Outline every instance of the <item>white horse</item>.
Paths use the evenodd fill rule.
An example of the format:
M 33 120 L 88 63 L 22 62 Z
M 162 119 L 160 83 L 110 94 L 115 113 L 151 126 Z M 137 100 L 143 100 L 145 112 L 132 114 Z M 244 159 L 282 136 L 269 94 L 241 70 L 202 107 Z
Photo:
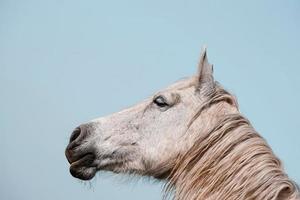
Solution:
M 178 82 L 159 92 L 137 105 L 106 117 L 96 119 L 90 122 L 83 124 L 76 128 L 72 134 L 65 153 L 70 165 L 70 171 L 73 176 L 83 180 L 92 179 L 98 170 L 106 170 L 118 173 L 132 173 L 167 180 L 166 192 L 172 192 L 174 199 L 183 200 L 201 200 L 205 199 L 220 200 L 228 199 L 232 200 L 251 199 L 263 200 L 288 199 L 299 199 L 299 192 L 295 183 L 289 179 L 283 170 L 279 160 L 274 154 L 263 138 L 257 134 L 247 119 L 241 115 L 235 98 L 214 81 L 212 65 L 208 62 L 205 48 L 200 59 L 198 73 L 194 76 Z

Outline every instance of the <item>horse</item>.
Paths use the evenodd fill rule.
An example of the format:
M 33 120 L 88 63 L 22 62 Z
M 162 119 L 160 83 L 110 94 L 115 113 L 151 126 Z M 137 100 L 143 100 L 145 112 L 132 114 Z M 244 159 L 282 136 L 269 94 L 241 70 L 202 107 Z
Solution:
M 213 77 L 213 65 L 208 62 L 206 47 L 201 54 L 197 74 L 188 78 L 183 79 L 158 92 L 137 105 L 105 117 L 98 118 L 79 126 L 72 132 L 65 154 L 70 165 L 70 173 L 75 177 L 82 180 L 91 180 L 99 170 L 153 177 L 153 178 L 166 181 L 164 199 L 171 197 L 176 200 L 201 200 L 205 199 L 212 200 L 293 200 L 300 199 L 298 186 L 286 174 L 279 159 L 274 154 L 272 150 L 263 137 L 258 134 L 247 119 L 240 113 L 236 98 L 222 87 Z

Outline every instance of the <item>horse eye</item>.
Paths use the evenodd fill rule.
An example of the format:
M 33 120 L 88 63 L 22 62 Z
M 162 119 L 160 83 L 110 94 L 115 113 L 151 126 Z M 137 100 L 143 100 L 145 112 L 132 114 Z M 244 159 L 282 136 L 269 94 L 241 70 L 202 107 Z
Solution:
M 168 104 L 163 96 L 160 96 L 156 97 L 153 101 L 157 106 L 162 107 L 166 107 L 170 105 Z

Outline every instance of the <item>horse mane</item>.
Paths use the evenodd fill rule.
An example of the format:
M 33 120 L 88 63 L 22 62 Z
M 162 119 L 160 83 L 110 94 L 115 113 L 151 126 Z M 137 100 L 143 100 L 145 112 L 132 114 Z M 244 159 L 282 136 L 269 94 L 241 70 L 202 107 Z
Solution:
M 166 192 L 164 198 L 167 198 L 174 194 L 174 199 L 179 200 L 194 200 L 213 199 L 211 200 L 224 199 L 236 200 L 245 199 L 266 200 L 284 199 L 293 200 L 299 198 L 299 190 L 296 184 L 288 178 L 284 172 L 280 161 L 274 154 L 266 142 L 254 129 L 248 120 L 239 113 L 226 114 L 212 127 L 205 134 L 201 133 L 194 143 L 192 147 L 183 154 L 178 156 L 172 169 L 167 178 L 168 181 L 164 188 Z M 237 107 L 237 102 L 233 96 L 216 83 L 214 90 L 207 95 L 207 99 L 192 119 L 188 126 L 191 126 L 200 115 L 204 109 L 208 109 L 214 104 L 224 101 Z

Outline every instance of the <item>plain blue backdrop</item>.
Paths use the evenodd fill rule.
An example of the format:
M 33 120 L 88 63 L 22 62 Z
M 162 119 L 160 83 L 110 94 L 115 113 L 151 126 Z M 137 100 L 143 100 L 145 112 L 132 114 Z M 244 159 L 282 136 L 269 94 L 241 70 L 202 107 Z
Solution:
M 0 199 L 9 200 L 98 199 L 145 199 L 160 199 L 162 184 L 146 180 L 128 180 L 108 173 L 98 175 L 96 179 L 87 184 L 78 181 L 69 174 L 67 162 L 64 155 L 64 149 L 73 128 L 85 121 L 114 112 L 138 102 L 158 90 L 183 77 L 190 76 L 195 72 L 201 46 L 207 44 L 209 60 L 214 66 L 216 79 L 238 97 L 242 112 L 248 117 L 255 127 L 267 140 L 277 155 L 281 158 L 290 177 L 300 183 L 300 134 L 299 130 L 300 74 L 300 0 L 276 1 L 272 0 L 232 1 L 177 1 L 173 0 L 161 1 L 156 0 L 146 1 L 117 1 L 31 0 L 0 0 L 0 7 L 0 183 Z

